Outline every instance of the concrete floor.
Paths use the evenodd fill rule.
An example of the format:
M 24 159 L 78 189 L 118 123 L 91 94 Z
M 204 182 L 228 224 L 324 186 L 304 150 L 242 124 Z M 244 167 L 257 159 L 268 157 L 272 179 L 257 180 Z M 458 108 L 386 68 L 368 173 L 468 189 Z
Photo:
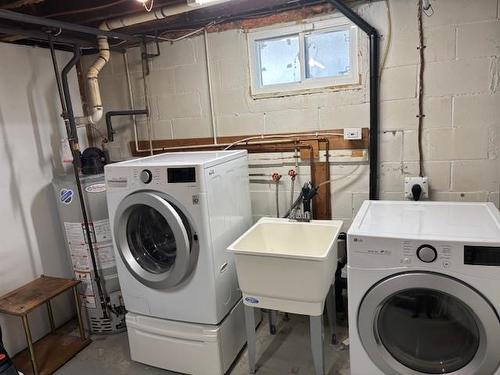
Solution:
M 279 319 L 278 333 L 274 337 L 269 334 L 267 319 L 258 327 L 257 338 L 258 375 L 296 374 L 309 375 L 314 374 L 309 338 L 309 322 L 307 317 L 298 315 L 290 315 L 290 321 L 284 321 L 281 313 Z M 127 374 L 168 375 L 174 373 L 134 362 L 130 361 L 128 341 L 126 333 L 116 334 L 116 335 L 92 337 L 93 342 L 72 360 L 55 373 L 58 375 L 116 375 Z M 338 337 L 340 344 L 334 345 L 329 344 L 331 336 L 329 327 L 325 323 L 325 354 L 326 374 L 331 375 L 349 375 L 349 363 L 348 348 L 341 342 L 347 338 L 347 327 L 339 321 L 338 328 Z M 246 347 L 235 362 L 228 374 L 235 375 L 249 374 Z

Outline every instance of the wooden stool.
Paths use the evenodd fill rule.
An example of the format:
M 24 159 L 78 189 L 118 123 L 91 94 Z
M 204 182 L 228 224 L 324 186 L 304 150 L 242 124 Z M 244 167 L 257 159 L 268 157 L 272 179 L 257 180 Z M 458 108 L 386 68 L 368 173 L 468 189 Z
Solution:
M 91 342 L 85 335 L 82 318 L 78 293 L 76 287 L 81 282 L 70 279 L 42 276 L 33 281 L 5 295 L 0 298 L 0 313 L 21 317 L 26 337 L 28 348 L 14 357 L 13 361 L 16 367 L 26 375 L 30 374 L 37 375 L 48 375 L 54 372 Z M 51 303 L 51 299 L 70 289 L 73 291 L 79 326 L 80 337 L 64 335 L 56 332 Z M 44 304 L 46 305 L 51 329 L 51 333 L 33 344 L 27 313 Z

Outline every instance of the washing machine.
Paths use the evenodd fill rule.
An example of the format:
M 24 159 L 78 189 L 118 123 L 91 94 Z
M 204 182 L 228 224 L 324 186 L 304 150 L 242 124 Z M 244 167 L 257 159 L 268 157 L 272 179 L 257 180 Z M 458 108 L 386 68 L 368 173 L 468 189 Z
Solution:
M 126 318 L 132 359 L 161 368 L 189 374 L 224 374 L 245 342 L 244 317 L 233 256 L 226 250 L 227 246 L 251 226 L 251 216 L 247 151 L 218 151 L 210 152 L 169 153 L 108 165 L 105 169 L 107 199 L 120 284 L 127 313 Z
M 500 374 L 500 317 L 500 214 L 492 203 L 412 202 L 364 201 L 348 232 L 348 282 L 350 361 L 352 375 L 416 375 L 429 374 L 484 375 Z

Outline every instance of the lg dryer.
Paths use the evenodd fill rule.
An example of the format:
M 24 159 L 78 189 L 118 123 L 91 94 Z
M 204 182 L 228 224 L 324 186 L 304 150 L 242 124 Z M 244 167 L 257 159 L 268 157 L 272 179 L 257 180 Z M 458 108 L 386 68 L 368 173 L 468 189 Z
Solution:
M 500 374 L 500 323 L 498 314 L 500 310 L 500 214 L 492 203 L 412 202 L 365 201 L 348 231 L 348 287 L 351 375 L 421 375 L 425 374 L 484 375 Z

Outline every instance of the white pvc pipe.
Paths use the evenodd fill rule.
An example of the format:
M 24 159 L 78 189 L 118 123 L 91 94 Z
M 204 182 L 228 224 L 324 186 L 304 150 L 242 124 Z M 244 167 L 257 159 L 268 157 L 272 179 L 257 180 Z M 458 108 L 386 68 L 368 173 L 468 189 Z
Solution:
M 99 56 L 90 67 L 87 73 L 87 78 L 89 93 L 89 100 L 90 112 L 88 119 L 90 123 L 95 124 L 102 118 L 103 112 L 103 107 L 99 85 L 98 76 L 103 67 L 106 65 L 110 58 L 110 54 L 109 45 L 106 37 L 98 36 Z
M 101 98 L 98 79 L 98 75 L 105 65 L 109 62 L 110 58 L 109 44 L 107 38 L 99 35 L 98 39 L 99 55 L 87 72 L 87 80 L 89 91 L 89 99 L 90 113 L 88 117 L 88 121 L 93 124 L 97 123 L 102 117 L 103 113 L 103 106 Z M 153 11 L 149 12 L 140 13 L 103 22 L 99 28 L 104 31 L 109 31 L 120 28 L 166 18 L 171 16 L 214 5 L 214 3 L 209 2 L 207 3 L 197 4 L 195 7 L 184 4 L 163 7 Z M 216 3 L 224 2 L 230 0 L 221 0 Z
M 218 144 L 217 138 L 218 134 L 217 129 L 216 117 L 215 112 L 214 105 L 212 79 L 211 71 L 211 67 L 209 55 L 208 32 L 205 27 L 204 33 L 205 51 L 205 55 L 207 71 L 208 86 L 209 94 L 209 101 L 211 116 L 212 132 L 214 144 Z

